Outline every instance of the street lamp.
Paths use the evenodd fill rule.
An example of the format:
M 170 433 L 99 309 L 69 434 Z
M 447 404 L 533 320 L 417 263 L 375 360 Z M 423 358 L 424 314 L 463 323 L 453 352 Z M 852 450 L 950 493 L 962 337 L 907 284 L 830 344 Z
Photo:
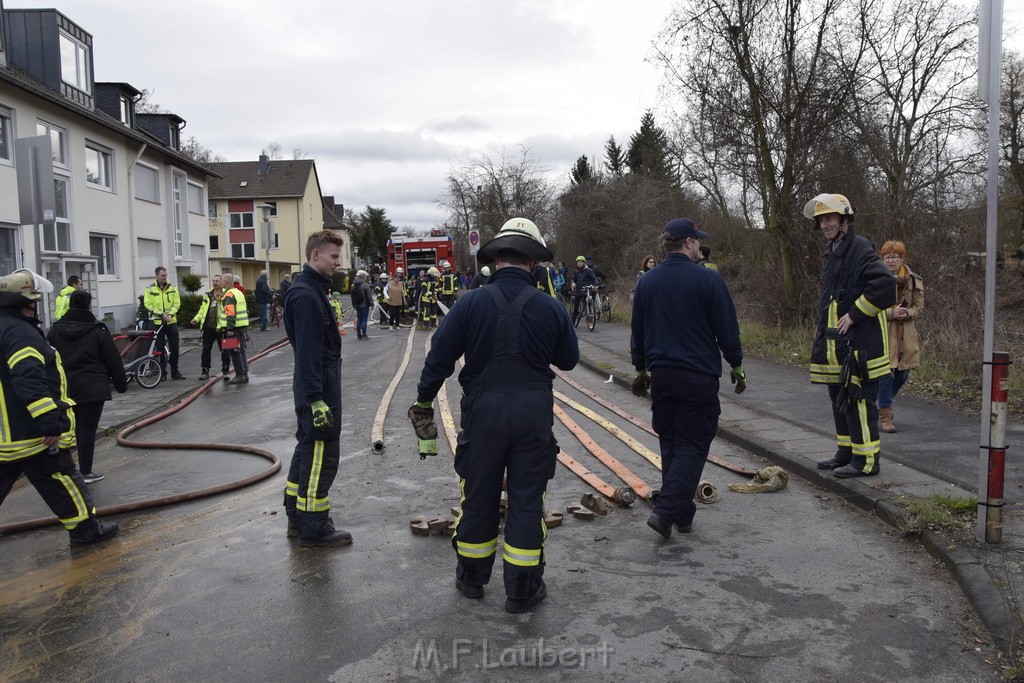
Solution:
M 263 222 L 263 234 L 265 249 L 265 269 L 267 273 L 268 283 L 270 282 L 270 258 L 271 238 L 272 234 L 270 221 L 271 213 L 275 207 L 268 204 L 263 204 L 258 207 L 261 209 Z

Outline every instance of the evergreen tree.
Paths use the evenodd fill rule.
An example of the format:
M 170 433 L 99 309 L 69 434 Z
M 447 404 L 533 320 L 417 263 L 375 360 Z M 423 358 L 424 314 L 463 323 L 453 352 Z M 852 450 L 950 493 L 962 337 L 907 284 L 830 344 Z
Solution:
M 597 179 L 597 177 L 586 155 L 581 155 L 575 163 L 570 172 L 571 185 L 574 187 L 591 183 Z
M 630 172 L 637 175 L 646 176 L 677 185 L 676 175 L 669 164 L 668 141 L 666 133 L 656 123 L 652 113 L 649 109 L 642 117 L 639 130 L 631 137 L 625 160 Z
M 617 178 L 624 175 L 626 168 L 625 155 L 622 149 L 615 140 L 614 136 L 610 136 L 605 145 L 605 168 L 612 176 Z

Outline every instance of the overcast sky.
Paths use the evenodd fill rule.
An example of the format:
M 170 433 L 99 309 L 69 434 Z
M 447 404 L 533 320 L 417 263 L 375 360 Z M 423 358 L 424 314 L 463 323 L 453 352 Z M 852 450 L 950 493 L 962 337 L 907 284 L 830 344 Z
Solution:
M 443 192 L 446 173 L 471 153 L 507 147 L 516 156 L 522 143 L 562 180 L 581 153 L 599 161 L 609 134 L 625 145 L 646 109 L 657 109 L 659 71 L 646 61 L 652 42 L 670 12 L 673 0 L 385 0 L 176 0 L 50 0 L 43 2 L 4 0 L 5 8 L 55 7 L 93 36 L 96 81 L 125 81 L 140 89 L 154 89 L 153 101 L 188 121 L 182 139 L 192 137 L 230 161 L 255 160 L 271 141 L 280 142 L 284 159 L 299 145 L 315 160 L 323 193 L 350 208 L 383 207 L 395 225 L 424 229 L 442 222 L 446 216 L 436 202 Z M 1006 24 L 1017 26 L 1024 17 L 1024 0 L 1004 0 Z
M 564 176 L 580 154 L 599 155 L 609 134 L 624 143 L 657 98 L 657 71 L 644 61 L 651 41 L 672 7 L 670 0 L 634 0 L 628 3 L 592 0 L 390 0 L 386 2 L 335 0 L 156 1 L 152 0 L 54 0 L 45 3 L 5 0 L 5 8 L 55 7 L 93 36 L 96 81 L 125 81 L 140 89 L 155 89 L 153 101 L 187 120 L 182 140 L 193 137 L 230 161 L 255 160 L 271 140 L 280 142 L 285 159 L 298 144 L 315 160 L 323 193 L 358 211 L 368 205 L 384 207 L 395 225 L 429 229 L 445 219 L 437 203 L 450 167 L 473 151 L 528 146 L 543 164 Z

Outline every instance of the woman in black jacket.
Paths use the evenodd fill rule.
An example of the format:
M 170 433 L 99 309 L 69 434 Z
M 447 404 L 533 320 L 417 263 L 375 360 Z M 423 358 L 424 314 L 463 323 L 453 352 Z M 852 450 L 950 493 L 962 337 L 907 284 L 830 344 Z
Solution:
M 69 396 L 75 401 L 76 436 L 80 470 L 86 483 L 93 483 L 102 479 L 104 475 L 93 473 L 93 459 L 96 435 L 105 402 L 111 399 L 110 382 L 120 394 L 127 392 L 127 379 L 122 360 L 105 325 L 97 320 L 90 310 L 92 296 L 87 290 L 79 290 L 69 296 L 69 311 L 49 329 L 47 340 L 59 352 L 68 383 Z

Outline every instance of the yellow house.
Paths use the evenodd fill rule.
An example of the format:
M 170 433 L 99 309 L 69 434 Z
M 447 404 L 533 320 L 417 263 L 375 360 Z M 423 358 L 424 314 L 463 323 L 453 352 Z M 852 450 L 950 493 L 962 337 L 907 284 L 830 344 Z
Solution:
M 272 160 L 261 154 L 259 161 L 209 163 L 208 167 L 222 177 L 209 184 L 210 273 L 220 273 L 226 270 L 241 277 L 241 282 L 247 291 L 251 291 L 261 270 L 268 269 L 270 287 L 277 288 L 284 275 L 297 273 L 305 261 L 304 248 L 307 235 L 325 228 L 325 210 L 314 160 Z M 345 240 L 345 253 L 351 247 L 348 230 L 339 230 Z M 270 244 L 266 245 L 264 215 L 269 219 Z

